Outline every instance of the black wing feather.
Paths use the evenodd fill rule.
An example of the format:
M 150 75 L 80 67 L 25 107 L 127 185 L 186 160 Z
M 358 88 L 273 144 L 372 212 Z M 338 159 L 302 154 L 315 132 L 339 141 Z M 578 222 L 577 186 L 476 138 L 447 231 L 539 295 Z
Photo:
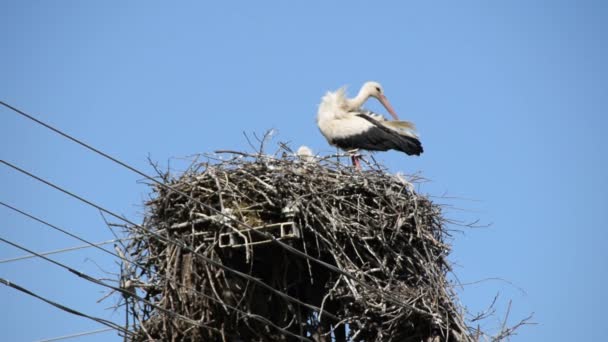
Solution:
M 409 155 L 420 155 L 423 151 L 422 145 L 417 138 L 402 134 L 384 126 L 375 119 L 365 114 L 356 114 L 356 116 L 363 118 L 374 125 L 368 130 L 359 134 L 351 136 L 338 138 L 333 139 L 332 143 L 337 146 L 343 149 L 362 149 L 374 151 L 379 151 L 396 150 L 401 151 Z

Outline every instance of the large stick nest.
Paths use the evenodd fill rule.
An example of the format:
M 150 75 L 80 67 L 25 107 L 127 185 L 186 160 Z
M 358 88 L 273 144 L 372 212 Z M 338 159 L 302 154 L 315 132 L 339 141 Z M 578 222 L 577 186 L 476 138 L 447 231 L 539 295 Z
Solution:
M 148 230 L 189 247 L 185 248 L 138 231 L 127 250 L 136 263 L 139 280 L 148 284 L 139 290 L 156 306 L 135 304 L 130 309 L 138 327 L 137 340 L 202 340 L 211 341 L 234 340 L 237 335 L 242 341 L 295 340 L 284 331 L 315 341 L 347 339 L 357 341 L 469 341 L 473 339 L 468 331 L 446 275 L 450 268 L 446 258 L 450 250 L 440 207 L 414 191 L 412 185 L 399 176 L 391 175 L 376 164 L 363 172 L 338 163 L 334 157 L 304 161 L 288 153 L 278 157 L 256 154 L 231 153 L 225 158 L 196 163 L 178 176 L 162 175 L 163 183 L 188 194 L 190 198 L 158 185 L 153 186 L 154 195 L 148 203 L 144 226 Z M 269 240 L 248 228 L 290 221 L 301 236 L 281 241 L 312 257 L 341 269 L 341 273 L 290 252 L 273 242 L 236 247 L 219 247 L 227 242 L 225 233 L 232 233 L 240 242 Z M 289 300 L 247 279 L 206 262 L 192 251 L 260 280 L 278 290 L 309 304 L 323 309 L 328 315 Z M 182 319 L 169 311 L 191 319 Z

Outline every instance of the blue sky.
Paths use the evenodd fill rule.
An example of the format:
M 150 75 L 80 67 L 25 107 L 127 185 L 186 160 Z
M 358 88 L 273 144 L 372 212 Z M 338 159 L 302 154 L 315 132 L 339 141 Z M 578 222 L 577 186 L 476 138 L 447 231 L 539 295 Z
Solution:
M 604 129 L 608 126 L 608 4 L 600 1 L 451 1 L 249 2 L 162 2 L 3 1 L 0 5 L 0 99 L 18 107 L 151 174 L 147 156 L 166 166 L 169 159 L 222 149 L 250 149 L 242 133 L 261 133 L 270 128 L 278 130 L 278 140 L 312 147 L 317 153 L 332 153 L 315 124 L 316 105 L 325 91 L 349 84 L 352 95 L 367 80 L 380 81 L 399 116 L 416 122 L 426 151 L 419 159 L 392 152 L 375 155 L 394 172 L 420 173 L 430 180 L 419 189 L 447 205 L 447 217 L 492 224 L 489 228 L 469 229 L 454 236 L 454 272 L 464 284 L 494 278 L 461 288 L 460 299 L 473 312 L 483 309 L 499 291 L 498 316 L 483 325 L 493 330 L 512 299 L 511 323 L 534 312 L 537 325 L 523 328 L 512 341 L 546 341 L 601 340 L 608 295 L 603 286 L 608 280 L 608 152 Z M 85 150 L 3 108 L 0 112 L 0 158 L 7 160 L 139 222 L 149 188 L 137 182 L 142 178 Z M 97 211 L 2 166 L 0 173 L 0 199 L 95 242 L 113 238 Z M 0 264 L 0 276 L 55 300 L 91 314 L 122 322 L 123 313 L 109 309 L 117 299 L 96 303 L 105 291 L 44 262 L 34 259 Z M 97 329 L 99 324 L 67 314 L 9 288 L 0 287 L 2 334 L 7 341 L 29 341 Z M 40 252 L 82 244 L 0 207 L 0 236 Z M 99 277 L 116 270 L 115 259 L 90 249 L 54 256 L 58 260 Z M 8 245 L 0 244 L 0 260 L 24 254 Z M 120 341 L 111 332 L 78 339 L 82 341 Z M 373 101 L 368 107 L 381 110 Z

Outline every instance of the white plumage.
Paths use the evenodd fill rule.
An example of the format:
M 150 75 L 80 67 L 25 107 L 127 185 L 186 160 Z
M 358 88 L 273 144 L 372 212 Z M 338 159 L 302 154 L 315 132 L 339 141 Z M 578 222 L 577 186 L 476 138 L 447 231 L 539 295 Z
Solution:
M 314 160 L 314 155 L 312 149 L 307 146 L 303 145 L 301 146 L 300 146 L 296 152 L 296 155 L 302 160 L 306 162 L 310 162 Z
M 319 107 L 317 118 L 317 123 L 323 135 L 329 141 L 336 137 L 343 137 L 361 133 L 373 125 L 366 120 L 355 116 L 351 113 L 352 109 L 347 102 L 346 94 L 346 89 L 343 87 L 334 92 L 329 92 L 323 97 Z

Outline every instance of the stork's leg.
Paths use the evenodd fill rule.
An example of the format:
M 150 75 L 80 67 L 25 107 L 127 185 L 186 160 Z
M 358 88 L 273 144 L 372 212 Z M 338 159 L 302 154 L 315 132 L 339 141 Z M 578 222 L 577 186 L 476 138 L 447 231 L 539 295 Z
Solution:
M 344 324 L 336 328 L 335 325 L 333 330 L 335 341 L 338 342 L 346 342 L 346 331 L 345 326 Z
M 351 157 L 352 162 L 355 167 L 357 170 L 361 170 L 361 168 L 359 160 L 360 156 L 357 154 L 353 154 Z

